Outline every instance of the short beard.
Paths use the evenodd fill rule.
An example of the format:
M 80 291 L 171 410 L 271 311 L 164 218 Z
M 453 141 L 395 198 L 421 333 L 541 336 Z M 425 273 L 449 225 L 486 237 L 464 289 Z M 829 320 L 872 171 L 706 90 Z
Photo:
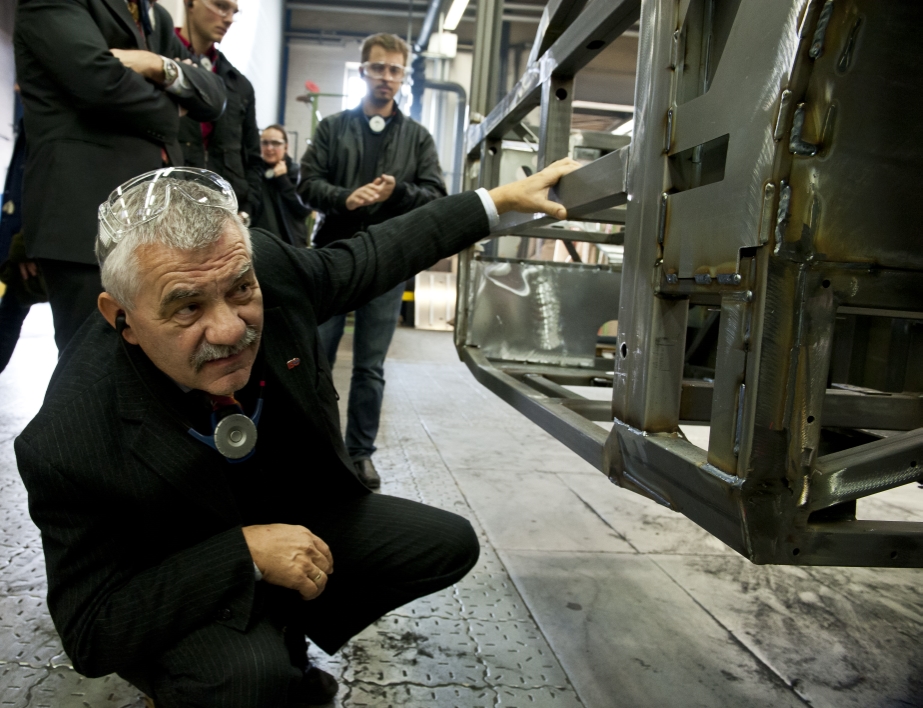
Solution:
M 214 345 L 204 341 L 190 358 L 190 363 L 196 373 L 199 373 L 206 364 L 212 361 L 236 355 L 243 351 L 260 339 L 260 332 L 255 326 L 247 326 L 244 334 L 234 345 Z

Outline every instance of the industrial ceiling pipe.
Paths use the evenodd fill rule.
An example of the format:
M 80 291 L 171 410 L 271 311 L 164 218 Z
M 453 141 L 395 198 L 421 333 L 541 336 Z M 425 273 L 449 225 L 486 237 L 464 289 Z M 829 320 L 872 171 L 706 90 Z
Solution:
M 442 0 L 430 0 L 421 28 L 420 33 L 413 45 L 414 58 L 412 64 L 412 82 L 411 92 L 413 99 L 411 110 L 411 117 L 419 123 L 422 119 L 422 102 L 425 80 L 425 59 L 423 55 L 438 19 L 442 4 Z

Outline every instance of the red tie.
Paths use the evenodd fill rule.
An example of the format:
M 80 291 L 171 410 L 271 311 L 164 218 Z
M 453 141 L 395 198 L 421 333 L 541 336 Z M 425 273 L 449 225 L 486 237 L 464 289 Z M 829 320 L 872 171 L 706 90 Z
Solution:
M 213 411 L 217 411 L 228 407 L 232 407 L 242 408 L 239 402 L 232 396 L 228 396 L 207 394 L 212 404 Z

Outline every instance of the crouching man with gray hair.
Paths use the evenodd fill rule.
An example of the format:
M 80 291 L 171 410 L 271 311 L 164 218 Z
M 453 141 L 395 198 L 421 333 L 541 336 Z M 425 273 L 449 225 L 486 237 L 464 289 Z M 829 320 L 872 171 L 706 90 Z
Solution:
M 30 514 L 42 532 L 51 616 L 76 669 L 89 677 L 117 672 L 154 698 L 158 708 L 274 708 L 323 704 L 336 694 L 336 680 L 307 663 L 305 635 L 328 654 L 391 609 L 459 581 L 477 561 L 478 541 L 468 522 L 457 515 L 403 499 L 369 493 L 357 478 L 339 432 L 336 392 L 317 335 L 317 325 L 335 314 L 351 311 L 413 274 L 487 236 L 500 211 L 515 210 L 565 217 L 564 208 L 548 199 L 548 188 L 577 165 L 566 159 L 525 180 L 492 190 L 447 197 L 321 250 L 296 249 L 256 229 L 250 234 L 238 218 L 233 189 L 214 173 L 188 168 L 158 170 L 124 184 L 100 208 L 97 250 L 105 291 L 99 297 L 99 314 L 88 319 L 60 360 L 40 412 L 15 442 L 19 468 L 29 494 Z

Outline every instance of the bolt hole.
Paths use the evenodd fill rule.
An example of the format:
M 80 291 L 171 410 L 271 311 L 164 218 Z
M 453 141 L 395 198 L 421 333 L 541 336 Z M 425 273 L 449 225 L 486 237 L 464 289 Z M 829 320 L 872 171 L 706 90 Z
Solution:
M 620 355 L 623 359 L 627 358 L 627 354 L 628 352 L 627 347 L 627 343 L 623 342 L 620 347 L 619 351 Z
M 495 156 L 497 153 L 497 148 L 495 147 L 492 147 L 488 148 L 488 153 L 493 156 Z
M 589 50 L 596 50 L 602 48 L 606 43 L 602 40 L 596 39 L 587 44 L 586 47 Z
M 810 424 L 811 424 L 815 421 L 815 417 L 810 415 L 807 418 L 807 423 Z
M 822 287 L 825 288 L 829 288 L 831 283 L 830 284 L 830 280 L 826 279 L 822 281 Z
M 913 468 L 917 467 L 917 461 L 915 460 L 911 460 L 910 465 L 911 468 Z
M 563 88 L 559 88 L 555 91 L 555 95 L 559 100 L 563 100 L 567 98 L 568 94 L 567 89 Z
M 794 548 L 792 551 L 793 556 L 795 556 L 799 555 L 800 551 L 800 549 L 798 548 Z
M 890 554 L 890 558 L 893 560 L 897 558 L 898 555 L 896 551 L 892 551 Z

